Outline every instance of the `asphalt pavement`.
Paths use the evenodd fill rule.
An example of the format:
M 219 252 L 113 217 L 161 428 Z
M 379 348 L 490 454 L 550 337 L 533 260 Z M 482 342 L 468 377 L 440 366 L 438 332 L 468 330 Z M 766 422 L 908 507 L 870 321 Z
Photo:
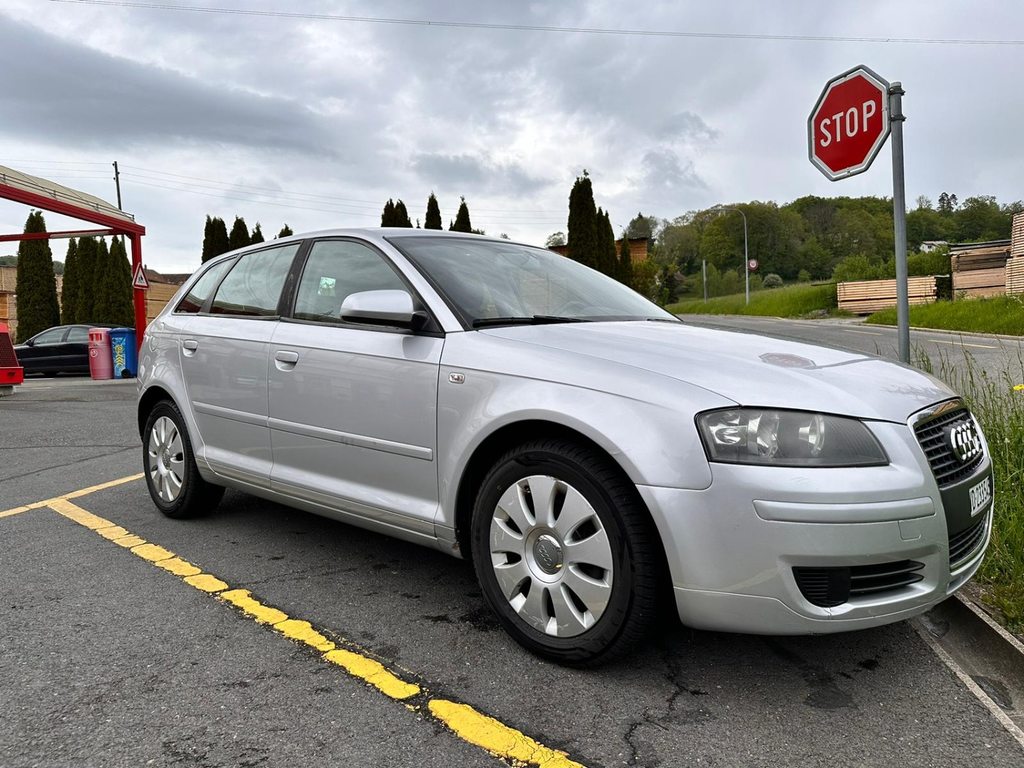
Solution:
M 911 362 L 920 365 L 927 359 L 934 374 L 955 384 L 958 376 L 969 375 L 969 368 L 996 381 L 1017 384 L 1024 383 L 1024 340 L 1018 337 L 910 329 Z M 682 315 L 683 322 L 712 328 L 771 336 L 786 339 L 821 344 L 847 350 L 898 359 L 897 328 L 888 326 L 869 325 L 857 318 L 818 320 L 805 320 L 752 316 L 724 315 Z
M 632 657 L 592 672 L 561 668 L 528 655 L 500 630 L 483 602 L 468 562 L 231 491 L 214 514 L 192 521 L 171 521 L 156 512 L 140 479 L 141 450 L 135 424 L 133 385 L 59 379 L 28 383 L 0 407 L 0 766 L 510 765 L 488 752 L 504 737 L 513 751 L 528 743 L 533 763 L 552 766 L 706 766 L 1022 765 L 1024 751 L 907 624 L 826 637 L 770 638 L 691 631 L 668 619 Z M 310 624 L 320 641 L 259 623 L 229 603 L 225 588 L 248 590 L 262 605 Z M 440 701 L 492 718 L 474 725 L 443 717 Z M 323 643 L 349 652 L 355 662 L 345 669 L 314 645 Z M 208 575 L 206 583 L 173 572 L 171 555 Z M 416 692 L 391 694 L 369 661 Z

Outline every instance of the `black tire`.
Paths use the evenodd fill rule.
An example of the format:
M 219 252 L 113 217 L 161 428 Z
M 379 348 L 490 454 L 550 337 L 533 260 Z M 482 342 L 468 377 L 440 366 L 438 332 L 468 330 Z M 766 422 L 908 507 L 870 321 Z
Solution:
M 601 665 L 620 656 L 645 637 L 658 612 L 662 565 L 657 535 L 634 485 L 608 457 L 596 450 L 564 439 L 542 439 L 519 445 L 501 457 L 481 483 L 474 506 L 471 528 L 471 549 L 474 566 L 483 595 L 505 630 L 520 644 L 533 653 L 565 665 L 584 667 Z M 507 489 L 523 479 L 536 476 L 552 477 L 579 492 L 594 510 L 610 543 L 613 575 L 610 595 L 600 617 L 588 628 L 576 635 L 562 638 L 540 631 L 517 613 L 500 587 L 492 561 L 490 539 L 492 522 L 498 502 Z
M 195 517 L 212 512 L 218 505 L 224 493 L 224 488 L 206 481 L 202 478 L 195 463 L 192 445 L 182 416 L 174 403 L 168 400 L 162 400 L 154 405 L 147 418 L 142 438 L 143 442 L 142 453 L 144 473 L 151 498 L 159 510 L 169 518 L 180 519 Z M 171 420 L 180 437 L 182 480 L 179 493 L 173 500 L 164 500 L 157 489 L 154 473 L 150 471 L 150 437 L 155 426 L 163 418 Z

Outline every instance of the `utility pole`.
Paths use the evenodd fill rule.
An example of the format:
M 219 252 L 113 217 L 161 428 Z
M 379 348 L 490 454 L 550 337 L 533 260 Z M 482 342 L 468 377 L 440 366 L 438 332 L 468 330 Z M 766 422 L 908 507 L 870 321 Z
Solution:
M 123 210 L 122 205 L 118 165 L 117 160 L 113 162 L 114 174 L 114 179 L 116 187 L 117 199 L 117 205 L 119 210 Z
M 899 81 L 892 83 L 889 89 L 889 115 L 891 123 L 892 151 L 894 227 L 897 300 L 898 352 L 900 361 L 904 363 L 910 363 L 909 318 L 907 247 L 903 133 L 903 124 L 905 117 L 902 111 L 902 97 L 905 93 Z

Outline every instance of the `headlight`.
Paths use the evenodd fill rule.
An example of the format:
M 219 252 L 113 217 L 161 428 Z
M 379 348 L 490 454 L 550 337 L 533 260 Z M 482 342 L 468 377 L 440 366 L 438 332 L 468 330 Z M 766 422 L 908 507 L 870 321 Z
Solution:
M 697 422 L 709 459 L 718 462 L 800 467 L 838 467 L 887 465 L 889 461 L 882 447 L 864 424 L 856 419 L 807 412 L 745 408 L 733 408 L 698 414 Z

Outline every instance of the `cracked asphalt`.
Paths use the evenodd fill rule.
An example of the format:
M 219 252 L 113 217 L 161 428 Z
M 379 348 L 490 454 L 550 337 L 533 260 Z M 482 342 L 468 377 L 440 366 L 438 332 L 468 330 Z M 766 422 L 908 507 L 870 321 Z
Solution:
M 593 672 L 560 668 L 532 657 L 505 636 L 484 605 L 468 562 L 230 491 L 214 515 L 195 521 L 171 521 L 157 514 L 140 480 L 77 498 L 75 504 L 175 553 L 292 617 L 308 620 L 332 640 L 349 642 L 423 689 L 467 704 L 586 766 L 703 766 L 1022 765 L 1021 748 L 906 624 L 828 637 L 768 638 L 691 631 L 668 620 L 635 655 Z M 317 656 L 45 507 L 0 519 L 0 766 L 52 766 L 503 765 L 500 760 L 328 664 Z M 135 386 L 60 379 L 31 383 L 0 403 L 0 510 L 31 503 L 140 472 L 141 451 L 134 421 Z

